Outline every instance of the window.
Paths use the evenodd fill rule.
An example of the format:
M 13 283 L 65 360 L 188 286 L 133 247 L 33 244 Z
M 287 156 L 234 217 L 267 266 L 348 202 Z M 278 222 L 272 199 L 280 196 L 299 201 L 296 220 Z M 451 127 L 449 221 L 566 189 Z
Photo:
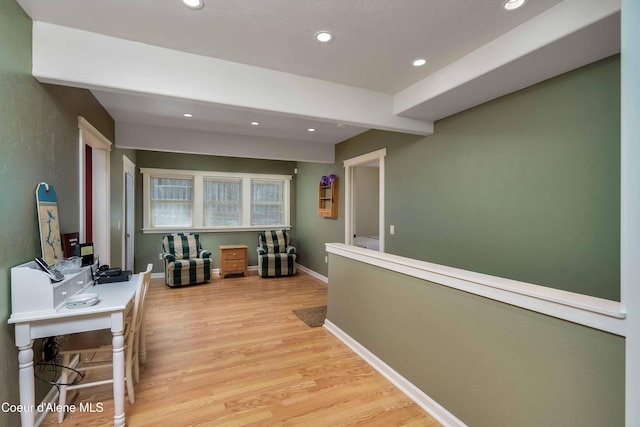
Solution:
M 261 225 L 278 224 L 283 223 L 284 217 L 284 200 L 283 196 L 284 182 L 282 181 L 251 179 L 251 225 Z
M 290 175 L 252 174 L 199 171 L 185 171 L 142 168 L 144 195 L 144 221 L 143 232 L 162 232 L 186 230 L 213 231 L 224 231 L 252 229 L 289 228 L 289 220 Z
M 175 226 L 191 227 L 192 223 L 193 199 L 193 178 L 180 178 L 152 177 L 150 185 L 151 207 L 151 225 L 155 227 L 177 225 Z
M 240 226 L 242 223 L 242 179 L 209 178 L 204 178 L 204 226 Z

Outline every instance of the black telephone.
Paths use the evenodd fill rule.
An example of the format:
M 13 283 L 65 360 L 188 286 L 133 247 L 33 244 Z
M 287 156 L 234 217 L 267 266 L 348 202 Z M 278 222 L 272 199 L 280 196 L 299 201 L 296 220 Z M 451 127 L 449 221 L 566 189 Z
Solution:
M 48 275 L 53 282 L 61 282 L 64 278 L 64 274 L 59 271 L 51 269 L 45 261 L 41 258 L 35 258 L 34 260 L 40 269 Z
M 97 276 L 102 277 L 108 277 L 120 275 L 122 273 L 122 269 L 118 267 L 110 268 L 109 265 L 103 265 L 98 268 Z

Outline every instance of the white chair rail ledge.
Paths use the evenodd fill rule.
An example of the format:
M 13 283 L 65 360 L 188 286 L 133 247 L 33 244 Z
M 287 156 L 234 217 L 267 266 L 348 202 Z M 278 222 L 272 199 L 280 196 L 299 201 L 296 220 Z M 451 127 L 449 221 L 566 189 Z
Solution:
M 475 272 L 427 262 L 339 243 L 326 243 L 326 252 L 375 266 L 467 292 L 579 324 L 622 336 L 626 336 L 626 314 L 623 310 L 620 302 L 585 295 Z

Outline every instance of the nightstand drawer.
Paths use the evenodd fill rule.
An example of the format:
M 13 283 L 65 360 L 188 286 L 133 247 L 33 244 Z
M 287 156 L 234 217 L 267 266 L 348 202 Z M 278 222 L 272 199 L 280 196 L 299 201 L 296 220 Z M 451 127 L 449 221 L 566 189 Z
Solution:
M 224 270 L 225 274 L 227 272 L 233 272 L 244 271 L 245 269 L 245 264 L 244 260 L 232 260 L 230 261 L 225 261 L 222 266 Z
M 233 249 L 231 250 L 224 250 L 223 253 L 223 259 L 221 259 L 221 263 L 222 262 L 233 260 L 245 260 L 246 258 L 246 251 L 242 249 L 238 249 L 238 250 Z

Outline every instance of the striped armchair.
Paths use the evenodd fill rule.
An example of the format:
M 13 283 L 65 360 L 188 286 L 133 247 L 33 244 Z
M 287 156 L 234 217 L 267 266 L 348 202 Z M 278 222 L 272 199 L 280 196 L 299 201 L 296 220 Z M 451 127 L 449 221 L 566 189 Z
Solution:
M 290 245 L 290 238 L 287 230 L 278 230 L 276 231 L 267 231 L 259 233 L 259 247 L 257 248 L 258 256 L 258 271 L 260 276 L 265 277 L 269 277 L 290 276 L 296 273 L 296 248 Z
M 165 283 L 171 287 L 181 286 L 210 281 L 212 264 L 211 252 L 207 250 L 202 250 L 199 240 L 199 234 L 183 233 L 170 234 L 162 238 L 163 248 L 163 253 L 165 276 Z

